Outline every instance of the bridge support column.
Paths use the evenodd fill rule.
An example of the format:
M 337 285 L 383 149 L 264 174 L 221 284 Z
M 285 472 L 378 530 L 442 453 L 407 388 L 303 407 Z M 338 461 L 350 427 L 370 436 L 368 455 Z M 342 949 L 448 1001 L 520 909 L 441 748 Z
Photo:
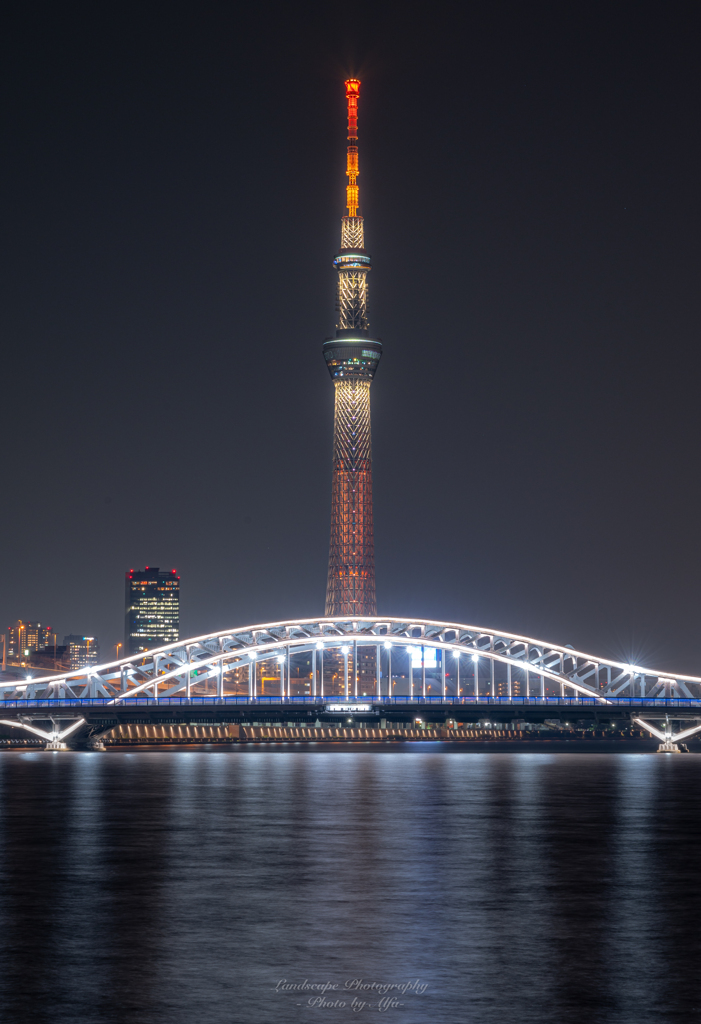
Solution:
M 376 694 L 379 699 L 381 696 L 381 648 L 380 644 L 376 644 Z
M 46 720 L 46 715 L 42 718 L 32 719 L 25 718 L 17 720 L 0 720 L 0 723 L 15 728 L 23 729 L 38 736 L 45 741 L 44 749 L 53 751 L 70 749 L 65 740 L 80 726 L 85 723 L 85 719 L 81 717 L 75 721 L 67 728 L 62 730 L 58 728 L 56 720 L 50 718 L 53 728 L 51 732 L 40 729 L 28 723 L 33 720 Z
M 530 651 L 529 646 L 527 643 L 525 646 L 525 660 L 526 664 L 525 673 L 525 694 L 526 698 L 530 698 L 530 675 L 528 667 L 530 663 Z
M 633 721 L 641 726 L 657 738 L 662 741 L 657 752 L 664 753 L 681 753 L 678 745 L 678 741 L 685 739 L 701 731 L 701 724 L 673 735 L 672 731 L 672 727 L 668 720 L 665 723 L 665 733 L 639 718 L 633 718 Z
M 353 682 L 354 698 L 358 698 L 358 650 L 357 639 L 354 637 L 353 646 Z

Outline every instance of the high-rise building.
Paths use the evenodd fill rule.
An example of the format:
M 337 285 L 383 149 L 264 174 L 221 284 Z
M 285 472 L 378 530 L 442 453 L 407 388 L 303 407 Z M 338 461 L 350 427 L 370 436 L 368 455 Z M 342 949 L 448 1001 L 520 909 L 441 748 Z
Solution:
M 179 640 L 179 605 L 180 579 L 175 570 L 161 572 L 158 567 L 147 567 L 142 571 L 129 570 L 125 576 L 125 656 L 131 656 L 153 648 L 167 645 Z
M 14 626 L 8 627 L 6 659 L 11 662 L 20 662 L 29 657 L 31 653 L 49 645 L 55 642 L 53 629 L 49 626 L 43 626 L 38 622 L 25 622 L 18 619 Z
M 325 611 L 328 616 L 375 615 L 376 610 L 371 450 L 370 387 L 382 353 L 380 341 L 370 339 L 367 315 L 367 277 L 372 265 L 364 246 L 364 225 L 359 205 L 358 122 L 359 79 L 350 79 L 345 82 L 348 112 L 347 157 L 347 213 L 342 219 L 340 249 L 334 261 L 338 276 L 337 293 L 338 322 L 335 337 L 324 342 L 323 354 L 335 387 L 332 502 L 330 551 Z
M 99 660 L 99 645 L 96 638 L 72 634 L 64 637 L 64 645 L 66 649 L 66 655 L 69 662 L 69 668 L 73 670 L 93 665 L 97 665 Z

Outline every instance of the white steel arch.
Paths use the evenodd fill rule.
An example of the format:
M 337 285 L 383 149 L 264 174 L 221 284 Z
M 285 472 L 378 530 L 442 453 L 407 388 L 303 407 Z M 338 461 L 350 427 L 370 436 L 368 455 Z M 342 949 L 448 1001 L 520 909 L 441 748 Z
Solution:
M 0 701 L 67 700 L 98 698 L 115 705 L 141 696 L 155 700 L 206 694 L 222 698 L 231 695 L 232 678 L 241 693 L 241 677 L 248 677 L 248 697 L 259 697 L 258 679 L 279 680 L 278 696 L 288 698 L 294 695 L 290 669 L 296 656 L 311 653 L 312 670 L 309 697 L 332 696 L 323 689 L 323 657 L 333 653 L 344 668 L 342 690 L 337 672 L 336 695 L 352 699 L 358 696 L 358 662 L 365 648 L 375 648 L 375 687 L 365 697 L 385 698 L 393 695 L 392 657 L 396 666 L 403 656 L 411 695 L 425 697 L 427 684 L 432 695 L 470 698 L 510 696 L 517 680 L 522 697 L 576 696 L 606 703 L 618 697 L 701 699 L 701 677 L 673 674 L 603 658 L 535 638 L 463 624 L 424 619 L 375 616 L 352 619 L 326 618 L 300 619 L 253 625 L 194 637 L 132 657 L 66 673 L 0 683 Z M 437 670 L 427 669 L 426 651 L 438 651 Z M 258 665 L 268 666 L 269 676 L 261 676 Z M 458 665 L 463 673 L 461 688 Z M 322 664 L 321 681 L 317 662 Z

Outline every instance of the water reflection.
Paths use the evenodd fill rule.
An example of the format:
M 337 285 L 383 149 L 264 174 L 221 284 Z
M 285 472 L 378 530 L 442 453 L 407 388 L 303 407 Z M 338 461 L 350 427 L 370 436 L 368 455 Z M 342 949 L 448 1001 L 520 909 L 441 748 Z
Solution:
M 422 995 L 408 993 L 388 1017 L 411 1024 L 611 1021 L 635 1024 L 692 1019 L 701 1003 L 696 965 L 700 944 L 698 867 L 701 758 L 634 755 L 471 754 L 310 751 L 302 747 L 275 751 L 76 754 L 4 753 L 0 759 L 0 994 L 4 1020 L 60 1022 L 292 1022 L 343 1018 L 351 1011 L 307 1007 L 308 993 L 274 992 L 278 980 L 397 982 L 420 978 L 428 987 Z

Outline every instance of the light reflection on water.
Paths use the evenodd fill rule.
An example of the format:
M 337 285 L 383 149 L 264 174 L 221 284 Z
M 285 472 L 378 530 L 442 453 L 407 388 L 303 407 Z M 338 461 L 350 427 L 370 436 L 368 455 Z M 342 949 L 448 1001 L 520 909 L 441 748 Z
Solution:
M 476 1024 L 687 1021 L 701 1015 L 699 839 L 701 755 L 442 753 L 438 751 L 327 751 L 288 747 L 276 750 L 111 752 L 107 754 L 2 753 L 0 759 L 0 1015 L 3 1021 L 259 1024 L 348 1019 L 351 1008 L 308 1007 L 309 994 L 274 992 L 277 981 L 405 983 L 418 978 L 427 990 L 397 997 L 405 1005 L 386 1009 L 387 1019 L 412 1024 Z M 339 993 L 328 998 L 377 1002 L 377 995 Z M 378 1016 L 377 1008 L 365 1008 L 360 1019 Z

